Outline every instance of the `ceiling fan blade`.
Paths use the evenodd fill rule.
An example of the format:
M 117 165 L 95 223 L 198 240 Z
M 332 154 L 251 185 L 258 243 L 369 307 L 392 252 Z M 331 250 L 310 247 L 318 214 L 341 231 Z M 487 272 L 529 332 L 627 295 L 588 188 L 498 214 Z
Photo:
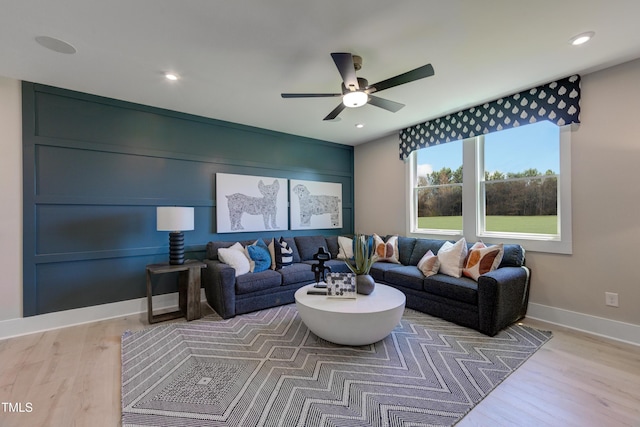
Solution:
M 352 53 L 331 53 L 331 57 L 332 57 L 337 68 L 343 80 L 345 87 L 349 89 L 352 85 L 355 90 L 359 89 L 359 85 L 355 72 L 355 70 Z
M 372 88 L 376 91 L 380 91 L 396 86 L 411 82 L 422 78 L 429 77 L 434 75 L 434 70 L 431 64 L 428 64 L 423 66 L 399 75 L 382 81 L 375 84 L 369 86 L 367 89 Z
M 345 106 L 343 103 L 340 103 L 337 107 L 328 114 L 323 120 L 332 120 L 334 119 L 344 110 Z
M 405 105 L 400 103 L 381 98 L 377 97 L 378 96 L 369 95 L 369 99 L 368 103 L 375 106 L 386 110 L 394 113 L 402 109 Z
M 342 96 L 342 94 L 326 93 L 322 94 L 316 93 L 282 93 L 281 96 L 283 98 L 304 98 L 325 97 L 335 97 Z

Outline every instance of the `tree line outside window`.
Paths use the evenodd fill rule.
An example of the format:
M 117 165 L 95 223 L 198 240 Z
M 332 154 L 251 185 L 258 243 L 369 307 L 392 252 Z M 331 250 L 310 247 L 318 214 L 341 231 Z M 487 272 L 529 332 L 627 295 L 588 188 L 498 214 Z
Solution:
M 547 215 L 557 215 L 557 175 L 552 169 L 542 173 L 535 169 L 528 169 L 519 173 L 485 172 L 485 203 L 486 215 L 518 216 Z M 428 175 L 418 177 L 418 184 L 419 190 L 417 204 L 419 217 L 450 216 L 461 215 L 462 209 L 462 165 L 457 169 L 443 168 Z
M 440 235 L 461 234 L 466 237 L 519 243 L 526 242 L 529 247 L 546 252 L 571 253 L 570 216 L 570 176 L 565 180 L 565 174 L 570 174 L 570 127 L 561 128 L 542 122 L 491 134 L 424 148 L 415 152 L 411 159 L 412 215 L 411 223 L 413 232 Z

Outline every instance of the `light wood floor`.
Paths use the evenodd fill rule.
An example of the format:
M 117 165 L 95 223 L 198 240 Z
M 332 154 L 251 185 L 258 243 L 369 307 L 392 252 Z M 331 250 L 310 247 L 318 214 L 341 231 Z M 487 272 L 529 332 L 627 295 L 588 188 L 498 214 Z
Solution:
M 550 325 L 528 320 L 524 324 L 553 331 L 554 337 L 491 393 L 460 422 L 458 426 L 640 426 L 640 347 L 618 343 Z M 72 327 L 0 341 L 0 402 L 22 403 L 21 410 L 28 411 L 27 401 L 31 404 L 31 412 L 9 413 L 7 404 L 0 407 L 0 427 L 19 426 L 119 426 L 121 413 L 120 390 L 121 384 L 120 341 L 123 331 L 148 328 L 145 312 L 138 316 L 121 318 Z

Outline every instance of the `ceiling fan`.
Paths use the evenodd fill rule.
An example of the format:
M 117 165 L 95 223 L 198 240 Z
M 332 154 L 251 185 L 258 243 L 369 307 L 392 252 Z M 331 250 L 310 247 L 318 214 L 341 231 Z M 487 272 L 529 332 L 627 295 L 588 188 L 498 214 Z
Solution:
M 396 86 L 434 75 L 434 69 L 430 63 L 407 72 L 371 85 L 364 78 L 356 77 L 356 72 L 362 68 L 362 57 L 348 53 L 331 53 L 332 58 L 343 80 L 341 93 L 281 93 L 282 98 L 305 98 L 328 97 L 343 97 L 342 102 L 323 119 L 326 120 L 333 120 L 347 107 L 354 108 L 362 106 L 368 103 L 375 106 L 395 113 L 406 105 L 378 97 L 371 94 Z

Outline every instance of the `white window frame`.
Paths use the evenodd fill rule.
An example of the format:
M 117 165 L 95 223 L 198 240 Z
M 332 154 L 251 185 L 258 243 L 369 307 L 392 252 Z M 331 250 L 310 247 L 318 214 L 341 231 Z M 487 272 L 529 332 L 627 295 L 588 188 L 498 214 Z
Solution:
M 573 125 L 560 126 L 559 139 L 560 171 L 558 178 L 558 208 L 559 226 L 558 235 L 548 235 L 517 233 L 485 232 L 482 225 L 484 220 L 484 203 L 480 180 L 483 179 L 484 169 L 482 151 L 484 136 L 465 139 L 463 143 L 463 232 L 452 230 L 426 230 L 417 228 L 416 205 L 415 198 L 417 155 L 414 151 L 410 156 L 406 167 L 406 171 L 409 194 L 408 221 L 407 235 L 444 239 L 454 239 L 462 237 L 471 242 L 481 240 L 486 243 L 514 243 L 522 245 L 526 250 L 551 253 L 572 254 L 571 165 L 571 133 Z

